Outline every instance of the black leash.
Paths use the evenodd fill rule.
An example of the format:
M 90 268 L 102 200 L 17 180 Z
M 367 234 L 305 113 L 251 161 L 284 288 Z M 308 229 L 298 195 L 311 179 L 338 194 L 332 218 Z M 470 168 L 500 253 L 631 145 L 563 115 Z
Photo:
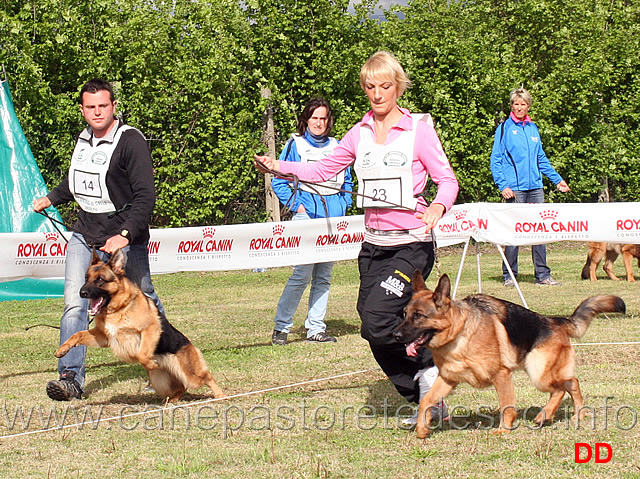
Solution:
M 58 226 L 58 224 L 62 225 L 63 226 L 68 230 L 69 230 L 68 226 L 62 221 L 59 220 L 47 214 L 46 210 L 41 210 L 43 211 L 37 212 L 50 220 L 54 227 L 67 243 L 68 243 L 68 241 L 61 230 Z

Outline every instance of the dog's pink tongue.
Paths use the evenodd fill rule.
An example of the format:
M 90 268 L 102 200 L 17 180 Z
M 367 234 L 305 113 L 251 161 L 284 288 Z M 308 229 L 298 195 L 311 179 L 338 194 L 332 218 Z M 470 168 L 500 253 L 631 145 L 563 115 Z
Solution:
M 416 348 L 415 346 L 415 342 L 413 342 L 408 345 L 406 345 L 406 352 L 408 356 L 413 357 L 417 356 L 418 353 Z

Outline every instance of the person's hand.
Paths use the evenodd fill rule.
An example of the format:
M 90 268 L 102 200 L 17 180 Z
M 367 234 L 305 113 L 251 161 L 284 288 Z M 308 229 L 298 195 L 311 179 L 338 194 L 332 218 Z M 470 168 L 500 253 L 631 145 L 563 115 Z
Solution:
M 570 191 L 570 189 L 568 185 L 565 180 L 562 180 L 561 182 L 556 185 L 558 189 L 560 191 L 565 193 Z
M 254 164 L 258 170 L 264 173 L 271 173 L 269 170 L 279 171 L 279 161 L 272 158 L 268 156 L 262 156 L 254 155 Z
M 129 240 L 123 236 L 118 234 L 109 238 L 106 242 L 104 246 L 99 249 L 105 252 L 111 254 L 115 253 L 117 250 L 125 247 L 129 244 Z
M 515 195 L 513 191 L 508 187 L 501 192 L 504 199 L 507 200 L 515 197 Z
M 48 197 L 45 196 L 34 200 L 33 205 L 33 211 L 37 213 L 39 213 L 45 209 L 51 206 L 52 204 Z
M 428 207 L 427 207 L 423 213 L 417 213 L 416 217 L 422 220 L 422 221 L 427 227 L 425 232 L 432 230 L 443 215 L 445 211 L 445 207 L 441 204 L 437 203 L 433 203 Z

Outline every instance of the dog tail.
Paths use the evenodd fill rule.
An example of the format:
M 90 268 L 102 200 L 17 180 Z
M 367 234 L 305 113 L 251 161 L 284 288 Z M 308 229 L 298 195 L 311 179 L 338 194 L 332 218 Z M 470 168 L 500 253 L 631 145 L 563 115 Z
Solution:
M 601 313 L 626 313 L 626 306 L 624 302 L 620 297 L 613 295 L 600 295 L 591 297 L 585 300 L 578 306 L 574 312 L 568 319 L 568 333 L 571 337 L 580 338 L 585 334 L 593 318 Z

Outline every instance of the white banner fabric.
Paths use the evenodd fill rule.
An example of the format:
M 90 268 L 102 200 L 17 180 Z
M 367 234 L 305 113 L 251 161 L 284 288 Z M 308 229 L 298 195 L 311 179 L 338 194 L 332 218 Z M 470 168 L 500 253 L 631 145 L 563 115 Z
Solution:
M 364 216 L 349 216 L 326 219 L 235 225 L 161 229 L 152 229 L 149 247 L 149 256 L 152 275 L 182 271 L 216 271 L 250 269 L 353 259 L 357 257 L 364 235 Z M 549 203 L 535 204 L 472 203 L 454 206 L 438 223 L 435 233 L 437 244 L 441 247 L 463 242 L 469 239 L 503 245 L 525 245 L 564 241 L 603 241 L 617 243 L 640 243 L 640 203 L 555 204 Z M 0 282 L 18 280 L 28 277 L 37 278 L 63 277 L 66 248 L 66 240 L 58 233 L 0 233 L 0 247 L 4 254 L 0 258 Z

